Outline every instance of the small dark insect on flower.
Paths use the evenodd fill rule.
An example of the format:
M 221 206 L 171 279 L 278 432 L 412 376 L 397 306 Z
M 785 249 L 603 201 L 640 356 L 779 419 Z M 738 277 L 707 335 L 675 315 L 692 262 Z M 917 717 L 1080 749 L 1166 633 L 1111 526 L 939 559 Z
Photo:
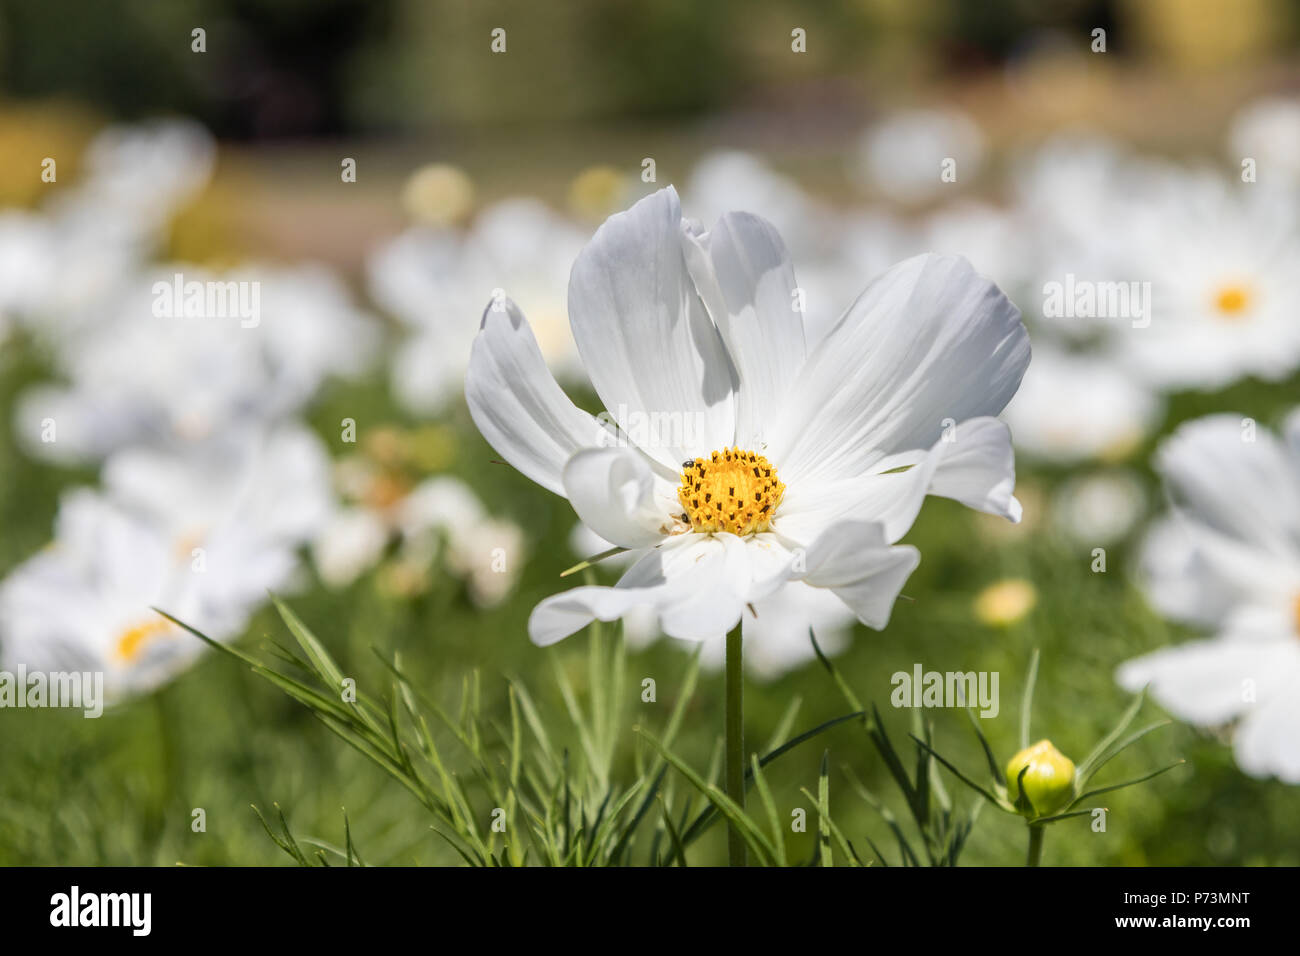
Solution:
M 694 463 L 694 459 L 688 459 L 682 463 L 682 468 L 685 469 L 691 467 Z

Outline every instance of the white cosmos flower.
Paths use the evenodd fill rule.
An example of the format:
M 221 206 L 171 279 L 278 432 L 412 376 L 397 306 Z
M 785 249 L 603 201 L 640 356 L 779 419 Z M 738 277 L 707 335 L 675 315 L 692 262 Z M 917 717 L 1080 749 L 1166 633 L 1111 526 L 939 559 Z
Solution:
M 581 230 L 537 200 L 514 198 L 485 209 L 466 235 L 449 228 L 415 227 L 398 236 L 376 253 L 369 263 L 369 287 L 374 300 L 413 331 L 394 359 L 392 374 L 394 393 L 404 406 L 417 413 L 435 413 L 460 393 L 469 352 L 477 329 L 466 317 L 475 315 L 481 307 L 483 290 L 501 289 L 506 296 L 537 301 L 537 336 L 547 360 L 563 379 L 581 371 L 567 323 L 564 293 L 568 267 L 586 238 Z
M 1043 315 L 1048 283 L 1064 286 L 1071 276 L 1084 283 L 1152 280 L 1149 270 L 1139 269 L 1132 257 L 1127 231 L 1132 231 L 1135 214 L 1151 201 L 1148 196 L 1165 188 L 1169 166 L 1145 161 L 1106 137 L 1088 131 L 1078 130 L 1057 134 L 1015 160 L 1009 183 L 1013 198 L 1014 214 L 1030 241 L 1016 252 L 1024 254 L 1026 281 L 1033 298 L 1022 302 L 1030 311 L 1031 319 L 1052 327 L 1055 333 L 1078 341 L 1113 331 L 1116 322 L 1098 309 Z
M 1019 391 L 1002 416 L 1011 427 L 1017 447 L 1037 457 L 1059 463 L 1072 463 L 1090 459 L 1115 460 L 1129 456 L 1158 424 L 1163 404 L 1150 390 L 1133 381 L 1115 361 L 1102 355 L 1069 353 L 1040 343 Z
M 1170 170 L 1124 216 L 1117 254 L 1125 262 L 1105 278 L 1151 282 L 1150 326 L 1136 328 L 1127 316 L 1117 317 L 1114 336 L 1124 362 L 1139 376 L 1158 388 L 1220 388 L 1248 374 L 1278 381 L 1300 366 L 1300 323 L 1296 319 L 1296 303 L 1300 298 L 1300 233 L 1295 192 L 1278 187 L 1227 182 L 1216 175 Z
M 475 423 L 498 452 L 525 475 L 569 500 L 582 521 L 604 538 L 638 553 L 615 587 L 581 587 L 547 598 L 530 615 L 530 636 L 539 645 L 557 641 L 597 619 L 612 620 L 639 606 L 652 607 L 665 634 L 695 641 L 719 637 L 740 622 L 747 608 L 793 582 L 828 589 L 869 626 L 884 627 L 899 589 L 920 559 L 915 548 L 896 544 L 913 522 L 927 492 L 951 497 L 979 509 L 1018 519 L 1009 431 L 994 417 L 1014 394 L 1029 359 L 1028 338 L 1015 307 L 962 259 L 926 256 L 904 261 L 870 283 L 826 337 L 808 350 L 800 314 L 791 308 L 794 273 L 781 239 L 767 222 L 745 213 L 727 214 L 708 232 L 682 220 L 676 192 L 669 186 L 607 221 L 575 261 L 569 287 L 570 320 L 585 368 L 619 435 L 568 400 L 550 375 L 523 313 L 510 301 L 488 306 L 470 361 L 465 392 Z
M 61 462 L 94 461 L 128 445 L 174 448 L 218 440 L 223 433 L 254 423 L 279 421 L 297 412 L 313 395 L 327 376 L 359 373 L 378 342 L 376 324 L 353 306 L 343 284 L 325 268 L 252 269 L 220 274 L 177 264 L 157 267 L 135 278 L 128 293 L 109 316 L 62 342 L 57 364 L 65 383 L 35 386 L 21 396 L 14 414 L 18 435 L 32 454 Z M 256 320 L 235 315 L 155 315 L 156 287 L 173 286 L 176 273 L 188 282 L 244 283 L 250 307 L 255 282 L 260 312 Z M 47 438 L 46 423 L 53 423 L 53 441 Z
M 1240 416 L 1216 415 L 1183 425 L 1160 450 L 1156 462 L 1174 506 L 1173 516 L 1154 527 L 1144 549 L 1143 566 L 1147 592 L 1153 604 L 1169 617 L 1211 630 L 1215 636 L 1164 649 L 1124 663 L 1118 671 L 1118 682 L 1132 691 L 1149 684 L 1153 697 L 1177 716 L 1199 726 L 1216 726 L 1235 721 L 1234 745 L 1237 764 L 1248 773 L 1300 783 L 1300 605 L 1300 413 L 1289 416 L 1282 441 L 1262 429 L 1252 435 Z
M 193 554 L 194 540 L 176 537 L 171 529 L 93 492 L 81 490 L 66 495 L 61 504 L 53 544 L 14 569 L 0 585 L 0 649 L 6 669 L 22 663 L 30 670 L 87 670 L 104 672 L 106 694 L 111 698 L 156 687 L 190 664 L 202 651 L 203 644 L 150 609 L 158 606 L 218 640 L 235 637 L 245 628 L 251 610 L 265 599 L 266 588 L 278 588 L 288 581 L 296 562 L 289 548 L 268 543 L 256 528 L 236 519 L 209 530 L 202 540 L 202 561 Z

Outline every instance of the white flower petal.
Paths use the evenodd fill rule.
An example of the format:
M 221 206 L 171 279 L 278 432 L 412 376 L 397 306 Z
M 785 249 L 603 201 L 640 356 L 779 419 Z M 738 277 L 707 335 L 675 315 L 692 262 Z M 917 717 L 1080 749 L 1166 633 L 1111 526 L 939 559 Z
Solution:
M 753 603 L 755 613 L 743 615 L 744 662 L 748 673 L 761 680 L 774 679 L 814 659 L 815 655 L 809 635 L 810 630 L 816 633 L 818 644 L 825 654 L 839 653 L 847 643 L 848 632 L 855 620 L 855 615 L 836 594 L 828 590 L 811 586 L 801 581 L 790 581 L 771 595 Z
M 653 609 L 663 634 L 682 639 L 700 641 L 722 636 L 739 622 L 746 599 L 745 592 L 751 573 L 744 543 L 733 535 L 691 535 L 645 553 L 614 587 L 583 586 L 549 597 L 536 606 L 529 618 L 529 634 L 534 643 L 544 646 L 558 641 L 596 620 L 613 621 L 639 607 Z
M 747 212 L 726 213 L 707 234 L 685 234 L 687 261 L 698 290 L 721 335 L 739 376 L 739 389 L 736 400 L 736 443 L 744 449 L 761 448 L 766 424 L 775 420 L 804 360 L 805 344 L 802 317 L 796 297 L 796 282 L 790 256 L 780 236 L 768 222 Z
M 607 220 L 579 255 L 571 273 L 568 302 L 573 333 L 588 374 L 605 407 L 643 449 L 667 468 L 679 471 L 682 460 L 730 445 L 735 433 L 733 398 L 735 374 L 722 342 L 688 274 L 683 247 L 681 214 L 676 192 L 668 186 Z
M 1157 453 L 1156 464 L 1175 504 L 1193 519 L 1229 537 L 1262 546 L 1278 554 L 1294 553 L 1294 543 L 1300 541 L 1300 476 L 1285 448 L 1269 431 L 1258 427 L 1249 441 L 1243 417 L 1223 413 L 1183 424 Z
M 424 480 L 407 494 L 395 507 L 395 523 L 404 535 L 417 535 L 430 530 L 444 531 L 455 539 L 463 539 L 489 517 L 482 503 L 466 483 L 450 475 L 440 475 Z
M 635 549 L 654 545 L 664 536 L 663 526 L 669 519 L 667 502 L 673 498 L 671 486 L 656 477 L 640 451 L 624 448 L 598 448 L 579 451 L 566 464 L 563 474 L 564 491 L 579 518 L 595 533 L 620 547 Z
M 911 546 L 888 546 L 879 525 L 861 522 L 848 522 L 831 527 L 807 549 L 805 570 L 800 577 L 808 584 L 829 589 L 848 605 L 865 625 L 880 630 L 887 625 L 895 600 L 903 585 L 920 561 L 919 551 Z
M 1235 735 L 1234 752 L 1238 765 L 1246 772 L 1257 777 L 1274 776 L 1287 783 L 1300 784 L 1300 737 L 1296 734 L 1300 723 L 1300 696 L 1294 693 L 1294 680 L 1300 677 L 1300 648 L 1289 648 L 1292 659 L 1287 670 L 1293 680 L 1267 697 L 1260 696 L 1259 701 L 1243 719 Z
M 1194 538 L 1187 528 L 1187 523 L 1175 517 L 1165 517 L 1155 522 L 1147 533 L 1141 549 L 1140 562 L 1142 583 L 1147 597 L 1154 606 L 1167 616 L 1184 622 L 1211 625 L 1221 622 L 1233 604 L 1246 596 L 1246 592 L 1221 578 L 1199 552 Z
M 970 508 L 1019 522 L 1022 512 L 1021 504 L 1014 498 L 1015 466 L 1010 431 L 1004 423 L 994 418 L 978 418 L 958 424 L 953 431 L 953 442 L 939 444 L 943 451 L 929 488 L 930 493 L 956 500 Z
M 940 439 L 927 452 L 893 455 L 875 462 L 872 474 L 832 480 L 806 480 L 788 489 L 773 523 L 773 529 L 787 539 L 807 543 L 836 524 L 846 521 L 878 522 L 888 543 L 896 542 L 906 534 L 917 517 L 928 493 L 953 498 L 972 508 L 1018 521 L 1021 514 L 1020 504 L 1011 494 L 1014 484 L 1014 458 L 1006 425 L 993 418 L 980 418 L 961 423 L 949 432 L 953 440 Z
M 579 410 L 563 392 L 546 367 L 526 319 L 514 303 L 507 299 L 501 312 L 489 305 L 472 349 L 465 385 L 466 398 L 475 424 L 494 449 L 523 474 L 549 490 L 563 495 L 562 470 L 568 460 L 578 449 L 599 446 L 605 431 L 589 413 Z
M 1288 447 L 1298 467 L 1300 467 L 1300 406 L 1289 414 L 1284 422 L 1283 431 Z
M 786 411 L 773 431 L 768 452 L 788 486 L 808 478 L 853 477 L 889 453 L 931 447 L 947 424 L 999 413 L 1015 392 L 1031 356 L 1027 335 L 1017 310 L 993 283 L 977 275 L 964 258 L 924 255 L 903 261 L 872 282 L 809 356 L 792 391 Z
M 917 455 L 892 456 L 877 463 L 880 473 L 824 481 L 807 480 L 787 490 L 773 523 L 773 530 L 785 538 L 806 544 L 818 538 L 830 528 L 847 521 L 871 522 L 879 525 L 886 543 L 896 542 L 908 531 L 919 513 L 943 453 L 937 446 L 933 450 Z
M 1249 680 L 1262 699 L 1282 657 L 1280 643 L 1247 641 L 1218 638 L 1188 642 L 1177 646 L 1164 648 L 1121 664 L 1116 674 L 1117 683 L 1133 693 L 1148 685 L 1153 699 L 1181 719 L 1202 726 L 1213 726 L 1227 722 L 1247 708 L 1244 693 Z
M 339 588 L 349 585 L 378 562 L 389 539 L 389 530 L 375 512 L 359 508 L 340 509 L 320 530 L 312 546 L 313 558 L 321 579 L 330 587 Z

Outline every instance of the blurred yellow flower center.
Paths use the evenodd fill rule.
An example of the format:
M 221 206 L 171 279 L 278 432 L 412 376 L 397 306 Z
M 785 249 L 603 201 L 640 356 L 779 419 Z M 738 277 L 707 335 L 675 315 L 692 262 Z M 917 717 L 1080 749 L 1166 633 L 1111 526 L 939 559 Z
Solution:
M 977 595 L 973 606 L 977 619 L 989 626 L 1009 626 L 1023 619 L 1035 606 L 1037 599 L 1036 590 L 1031 582 L 1023 579 L 1006 579 L 988 586 Z
M 406 211 L 417 222 L 437 226 L 449 226 L 468 218 L 474 203 L 474 186 L 469 176 L 457 167 L 445 164 L 430 164 L 419 169 L 409 178 L 403 190 L 402 201 Z
M 1293 614 L 1294 620 L 1294 626 L 1297 636 L 1300 636 L 1300 594 L 1297 594 L 1294 600 Z
M 367 485 L 363 499 L 365 505 L 378 510 L 385 510 L 394 506 L 406 498 L 411 489 L 409 483 L 395 475 L 385 473 L 377 476 Z
M 1228 285 L 1219 289 L 1215 296 L 1215 306 L 1220 314 L 1220 318 L 1227 321 L 1235 321 L 1241 318 L 1250 305 L 1251 297 L 1249 290 L 1242 285 Z
M 786 488 L 765 456 L 735 448 L 712 452 L 709 458 L 697 458 L 684 463 L 678 498 L 685 512 L 684 518 L 696 532 L 727 532 L 740 536 L 766 531 Z
M 118 658 L 129 663 L 138 658 L 147 643 L 156 637 L 168 631 L 172 627 L 168 621 L 160 617 L 137 625 L 127 629 L 117 639 L 115 649 Z

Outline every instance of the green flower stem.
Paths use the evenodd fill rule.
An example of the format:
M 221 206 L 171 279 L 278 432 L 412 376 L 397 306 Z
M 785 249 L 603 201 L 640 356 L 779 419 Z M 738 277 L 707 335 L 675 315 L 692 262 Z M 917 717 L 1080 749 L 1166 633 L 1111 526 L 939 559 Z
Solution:
M 743 811 L 745 804 L 744 771 L 745 765 L 743 731 L 743 686 L 742 627 L 739 623 L 726 637 L 725 685 L 726 793 Z M 729 865 L 742 867 L 746 865 L 746 845 L 740 833 L 733 825 L 728 826 Z
M 1041 825 L 1029 825 L 1029 845 L 1026 865 L 1032 867 L 1039 867 L 1041 859 L 1045 827 Z

